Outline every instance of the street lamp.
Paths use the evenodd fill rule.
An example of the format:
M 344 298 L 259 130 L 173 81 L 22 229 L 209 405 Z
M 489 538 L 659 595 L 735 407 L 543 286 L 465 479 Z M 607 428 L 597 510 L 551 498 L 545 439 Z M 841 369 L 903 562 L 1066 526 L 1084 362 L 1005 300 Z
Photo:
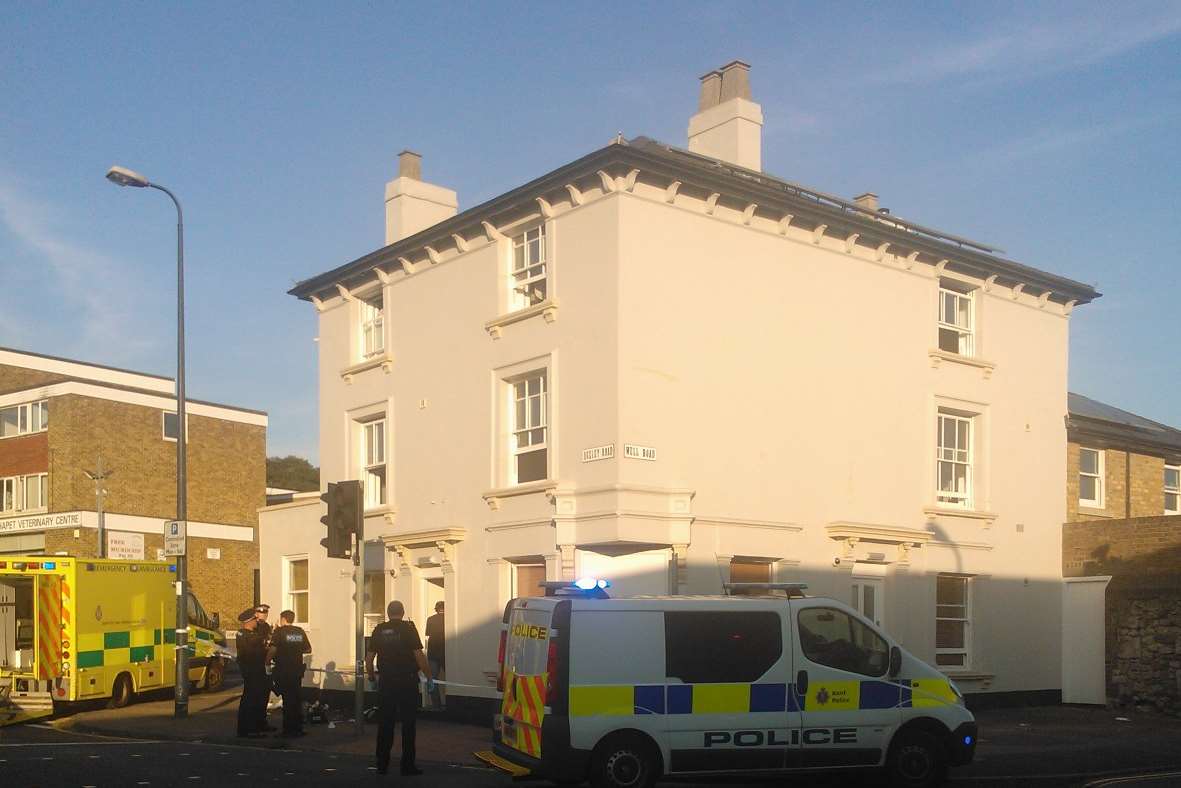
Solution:
M 177 431 L 177 520 L 183 524 L 187 521 L 186 405 L 185 392 L 184 285 L 183 246 L 183 215 L 180 203 L 171 191 L 126 168 L 113 165 L 105 177 L 116 185 L 158 189 L 170 197 L 177 210 L 177 367 L 176 383 L 178 424 Z M 177 557 L 177 592 L 175 645 L 176 653 L 176 672 L 174 710 L 174 718 L 188 717 L 189 684 L 188 675 L 189 658 L 188 651 L 187 527 L 185 553 Z

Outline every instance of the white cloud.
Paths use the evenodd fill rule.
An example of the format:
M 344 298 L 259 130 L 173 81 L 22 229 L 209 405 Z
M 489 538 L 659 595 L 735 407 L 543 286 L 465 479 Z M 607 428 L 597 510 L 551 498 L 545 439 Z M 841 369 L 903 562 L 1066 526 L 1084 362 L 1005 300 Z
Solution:
M 871 81 L 895 84 L 916 84 L 933 83 L 948 79 L 980 78 L 1005 80 L 1026 78 L 1085 66 L 1181 33 L 1181 4 L 1173 3 L 1148 8 L 1121 4 L 1071 8 L 1073 16 L 1048 23 L 1030 24 L 1024 20 L 1011 20 L 1001 29 L 993 30 L 978 38 L 940 46 L 927 50 L 913 49 L 913 56 L 906 61 L 869 73 Z
M 75 242 L 62 233 L 53 211 L 28 196 L 30 190 L 8 175 L 0 175 L 0 227 L 29 252 L 34 263 L 43 263 L 45 270 L 37 279 L 44 292 L 52 292 L 57 300 L 78 312 L 72 326 L 77 340 L 70 352 L 84 358 L 123 363 L 140 358 L 157 343 L 147 336 L 141 321 L 135 319 L 133 288 L 127 285 L 135 280 L 118 261 Z M 10 288 L 3 292 L 0 312 L 15 329 L 18 321 L 14 316 L 23 314 L 19 329 L 3 335 L 16 337 L 25 346 L 43 334 L 38 330 L 28 331 L 28 322 L 44 318 L 44 310 L 23 307 L 19 293 Z M 29 350 L 46 350 L 42 347 L 28 346 Z

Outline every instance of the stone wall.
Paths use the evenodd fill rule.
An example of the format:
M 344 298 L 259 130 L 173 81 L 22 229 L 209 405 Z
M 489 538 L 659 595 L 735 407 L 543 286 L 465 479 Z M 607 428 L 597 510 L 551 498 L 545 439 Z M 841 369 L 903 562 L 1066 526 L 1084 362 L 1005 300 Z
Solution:
M 1117 704 L 1156 709 L 1164 713 L 1181 714 L 1181 515 L 1066 523 L 1063 527 L 1063 575 L 1069 576 L 1112 575 L 1106 598 L 1106 655 L 1108 698 Z

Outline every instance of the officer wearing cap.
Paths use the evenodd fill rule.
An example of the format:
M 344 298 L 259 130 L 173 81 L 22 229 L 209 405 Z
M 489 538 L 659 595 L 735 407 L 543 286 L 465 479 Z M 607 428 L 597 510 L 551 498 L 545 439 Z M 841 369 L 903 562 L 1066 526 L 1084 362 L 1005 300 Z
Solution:
M 267 651 L 267 661 L 274 664 L 274 685 L 283 702 L 283 719 L 282 736 L 295 737 L 304 735 L 302 728 L 301 686 L 305 667 L 302 656 L 311 652 L 310 642 L 302 628 L 294 625 L 295 613 L 289 609 L 280 613 L 280 626 L 272 632 L 270 645 Z
M 236 639 L 237 658 L 243 681 L 243 690 L 238 711 L 237 728 L 237 736 L 247 738 L 256 738 L 264 735 L 259 725 L 260 707 L 264 715 L 268 688 L 265 666 L 266 648 L 262 637 L 258 631 L 258 622 L 253 609 L 247 609 L 240 614 L 238 620 L 242 623 Z
M 257 707 L 257 718 L 256 723 L 258 730 L 266 732 L 277 730 L 267 722 L 268 703 L 273 687 L 273 682 L 270 676 L 264 675 L 265 692 L 262 689 L 262 701 Z M 267 620 L 269 613 L 269 604 L 257 604 L 253 610 L 254 616 L 258 623 L 257 630 L 263 641 L 264 650 L 270 646 L 273 629 Z M 264 661 L 269 665 L 269 660 Z
M 379 774 L 385 774 L 388 769 L 396 721 L 402 723 L 402 751 L 400 769 L 402 775 L 409 776 L 423 774 L 415 765 L 416 751 L 415 747 L 416 731 L 415 716 L 418 699 L 418 674 L 431 675 L 420 637 L 413 623 L 403 620 L 405 613 L 403 604 L 395 599 L 387 607 L 388 621 L 375 626 L 365 655 L 368 680 L 374 681 L 374 659 L 378 659 L 379 727 L 376 743 L 376 766 Z

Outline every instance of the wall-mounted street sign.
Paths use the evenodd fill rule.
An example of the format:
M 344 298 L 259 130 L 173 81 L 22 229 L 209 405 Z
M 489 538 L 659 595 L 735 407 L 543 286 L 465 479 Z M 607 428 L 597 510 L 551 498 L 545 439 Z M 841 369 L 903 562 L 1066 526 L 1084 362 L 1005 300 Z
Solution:
M 166 556 L 181 556 L 185 555 L 186 525 L 185 521 L 167 521 L 165 524 L 164 535 L 164 552 Z
M 630 459 L 637 459 L 651 461 L 656 461 L 656 449 L 653 447 L 649 447 L 631 444 L 625 444 L 624 449 L 624 457 Z
M 582 450 L 582 462 L 586 463 L 613 458 L 615 454 L 615 448 L 614 444 L 605 445 Z

